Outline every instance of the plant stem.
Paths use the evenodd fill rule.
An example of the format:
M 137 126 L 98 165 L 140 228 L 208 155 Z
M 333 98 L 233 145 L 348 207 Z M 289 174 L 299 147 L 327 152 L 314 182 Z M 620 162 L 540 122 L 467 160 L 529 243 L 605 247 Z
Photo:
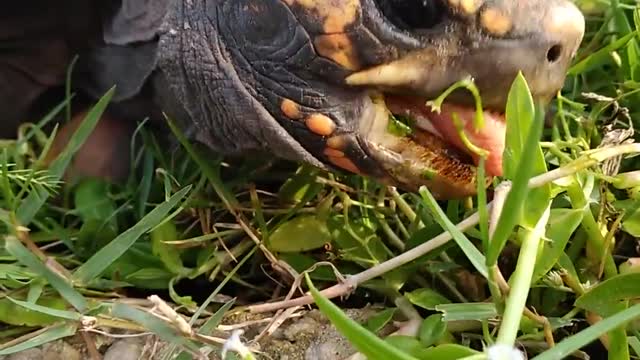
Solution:
M 567 193 L 574 208 L 577 209 L 583 209 L 584 215 L 581 226 L 587 235 L 587 245 L 592 251 L 587 251 L 587 254 L 591 254 L 589 258 L 597 269 L 602 254 L 605 254 L 605 239 L 588 204 L 582 188 L 577 181 L 567 187 Z M 617 274 L 616 266 L 611 255 L 604 257 L 604 272 L 605 278 L 609 278 Z
M 494 194 L 493 205 L 491 208 L 488 227 L 489 234 L 489 238 L 493 238 L 498 221 L 503 211 L 506 198 L 511 188 L 511 182 L 502 182 L 496 188 Z M 497 264 L 487 264 L 489 272 L 488 284 L 493 301 L 500 312 L 504 312 L 504 297 L 503 295 L 504 288 L 501 284 L 504 280 Z M 490 244 L 486 244 L 485 251 L 489 248 Z
M 506 307 L 496 343 L 510 346 L 514 345 L 525 306 L 536 261 L 538 249 L 541 239 L 545 232 L 545 227 L 548 221 L 550 212 L 550 208 L 548 206 L 545 212 L 533 229 L 528 229 L 524 230 L 524 237 L 517 264 L 513 277 L 513 285 L 506 301 Z

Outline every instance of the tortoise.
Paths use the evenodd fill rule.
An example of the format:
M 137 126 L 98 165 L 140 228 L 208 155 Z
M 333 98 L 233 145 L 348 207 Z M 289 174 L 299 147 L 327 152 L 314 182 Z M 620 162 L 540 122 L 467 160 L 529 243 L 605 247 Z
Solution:
M 452 118 L 457 115 L 471 141 L 490 152 L 485 165 L 488 175 L 500 176 L 505 133 L 504 114 L 508 90 L 519 72 L 525 76 L 536 101 L 547 102 L 562 88 L 568 68 L 584 35 L 585 21 L 577 6 L 566 0 L 122 0 L 105 2 L 74 0 L 53 4 L 46 0 L 29 0 L 19 5 L 7 5 L 0 19 L 0 73 L 5 83 L 0 89 L 0 107 L 3 111 L 2 137 L 12 133 L 18 124 L 59 97 L 75 53 L 79 55 L 72 72 L 72 90 L 90 100 L 99 98 L 115 84 L 116 92 L 103 122 L 128 123 L 147 117 L 160 120 L 165 113 L 178 121 L 192 139 L 224 154 L 241 155 L 263 150 L 281 158 L 307 163 L 320 168 L 361 174 L 410 191 L 426 184 L 440 200 L 474 194 L 477 157 L 465 149 Z M 483 99 L 486 126 L 473 130 L 474 99 L 467 90 L 455 90 L 439 110 L 425 105 L 456 82 L 471 78 Z M 399 133 L 389 130 L 395 118 L 411 117 L 411 131 Z M 119 135 L 98 143 L 105 147 Z

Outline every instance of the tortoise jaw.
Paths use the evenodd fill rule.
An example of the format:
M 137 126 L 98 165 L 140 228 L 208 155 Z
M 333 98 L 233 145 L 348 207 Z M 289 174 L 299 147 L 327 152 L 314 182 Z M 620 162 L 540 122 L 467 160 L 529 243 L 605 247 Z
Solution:
M 386 175 L 381 181 L 414 192 L 424 185 L 439 199 L 451 199 L 474 195 L 477 191 L 477 170 L 476 166 L 479 156 L 474 155 L 460 142 L 455 141 L 456 136 L 451 133 L 452 125 L 447 128 L 443 114 L 438 115 L 427 110 L 421 114 L 429 113 L 434 119 L 420 118 L 415 106 L 416 102 L 423 104 L 426 109 L 426 101 L 376 94 L 371 97 L 371 104 L 360 124 L 361 140 L 368 154 L 385 171 Z M 490 126 L 487 131 L 493 133 L 491 141 L 482 141 L 482 131 L 471 134 L 471 141 L 480 139 L 480 146 L 489 147 L 489 155 L 486 168 L 489 176 L 486 180 L 485 187 L 489 184 L 492 176 L 501 176 L 501 160 L 504 147 L 504 138 L 505 128 L 502 116 L 486 113 Z M 401 134 L 389 130 L 393 114 L 414 116 L 417 126 L 412 127 L 410 134 Z M 469 108 L 454 105 L 445 105 L 460 112 L 473 113 Z

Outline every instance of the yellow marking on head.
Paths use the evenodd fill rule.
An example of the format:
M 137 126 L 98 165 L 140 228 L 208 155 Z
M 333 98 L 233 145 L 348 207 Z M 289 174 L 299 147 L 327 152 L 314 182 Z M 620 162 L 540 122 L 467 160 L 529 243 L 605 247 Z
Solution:
M 316 12 L 323 25 L 323 29 L 326 34 L 339 33 L 343 33 L 348 26 L 356 22 L 358 18 L 360 10 L 360 0 L 284 0 L 290 6 L 296 4 L 308 10 Z
M 332 157 L 336 158 L 345 157 L 345 156 L 344 152 L 331 148 L 328 147 L 324 149 L 323 153 L 328 157 Z
M 321 35 L 315 38 L 314 44 L 316 50 L 320 55 L 333 61 L 346 69 L 354 71 L 360 69 L 361 65 L 351 41 L 346 34 L 332 34 L 330 35 Z
M 336 166 L 343 169 L 353 173 L 356 174 L 362 175 L 361 171 L 349 158 L 345 157 L 336 157 L 328 156 L 329 161 Z
M 453 8 L 461 10 L 465 15 L 471 15 L 475 14 L 482 4 L 483 0 L 449 0 L 449 5 Z
M 312 114 L 306 119 L 305 123 L 308 129 L 312 132 L 317 135 L 324 136 L 328 136 L 332 134 L 336 127 L 335 123 L 332 119 L 325 115 L 321 114 Z
M 300 108 L 300 105 L 293 101 L 289 99 L 283 99 L 280 108 L 283 114 L 290 119 L 295 120 L 300 119 L 302 116 Z
M 475 14 L 480 7 L 483 1 L 479 0 L 460 0 L 460 7 L 463 11 L 465 14 L 470 15 Z
M 339 135 L 338 136 L 334 136 L 328 139 L 327 138 L 326 145 L 331 148 L 339 150 L 343 150 L 345 149 L 347 144 L 346 143 L 347 140 L 345 136 Z
M 505 14 L 501 11 L 497 9 L 493 8 L 488 8 L 482 12 L 481 17 L 481 22 L 483 27 L 490 33 L 497 36 L 502 36 L 506 34 L 511 30 L 513 25 L 512 21 L 509 16 Z

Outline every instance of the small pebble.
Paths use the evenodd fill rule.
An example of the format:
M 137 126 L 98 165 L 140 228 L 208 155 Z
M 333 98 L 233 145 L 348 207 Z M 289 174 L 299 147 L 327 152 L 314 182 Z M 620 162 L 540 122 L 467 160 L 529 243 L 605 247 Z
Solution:
M 138 360 L 143 350 L 144 344 L 137 339 L 124 339 L 115 342 L 111 345 L 104 355 L 103 360 Z
M 39 348 L 35 348 L 23 351 L 10 355 L 5 359 L 7 360 L 38 360 L 42 359 L 43 355 L 42 350 Z
M 43 345 L 42 347 L 34 348 L 23 351 L 7 356 L 4 360 L 82 360 L 80 352 L 64 341 L 57 341 Z
M 46 344 L 42 346 L 43 355 L 42 360 L 82 360 L 82 357 L 79 351 L 64 341 L 57 341 L 52 343 Z

